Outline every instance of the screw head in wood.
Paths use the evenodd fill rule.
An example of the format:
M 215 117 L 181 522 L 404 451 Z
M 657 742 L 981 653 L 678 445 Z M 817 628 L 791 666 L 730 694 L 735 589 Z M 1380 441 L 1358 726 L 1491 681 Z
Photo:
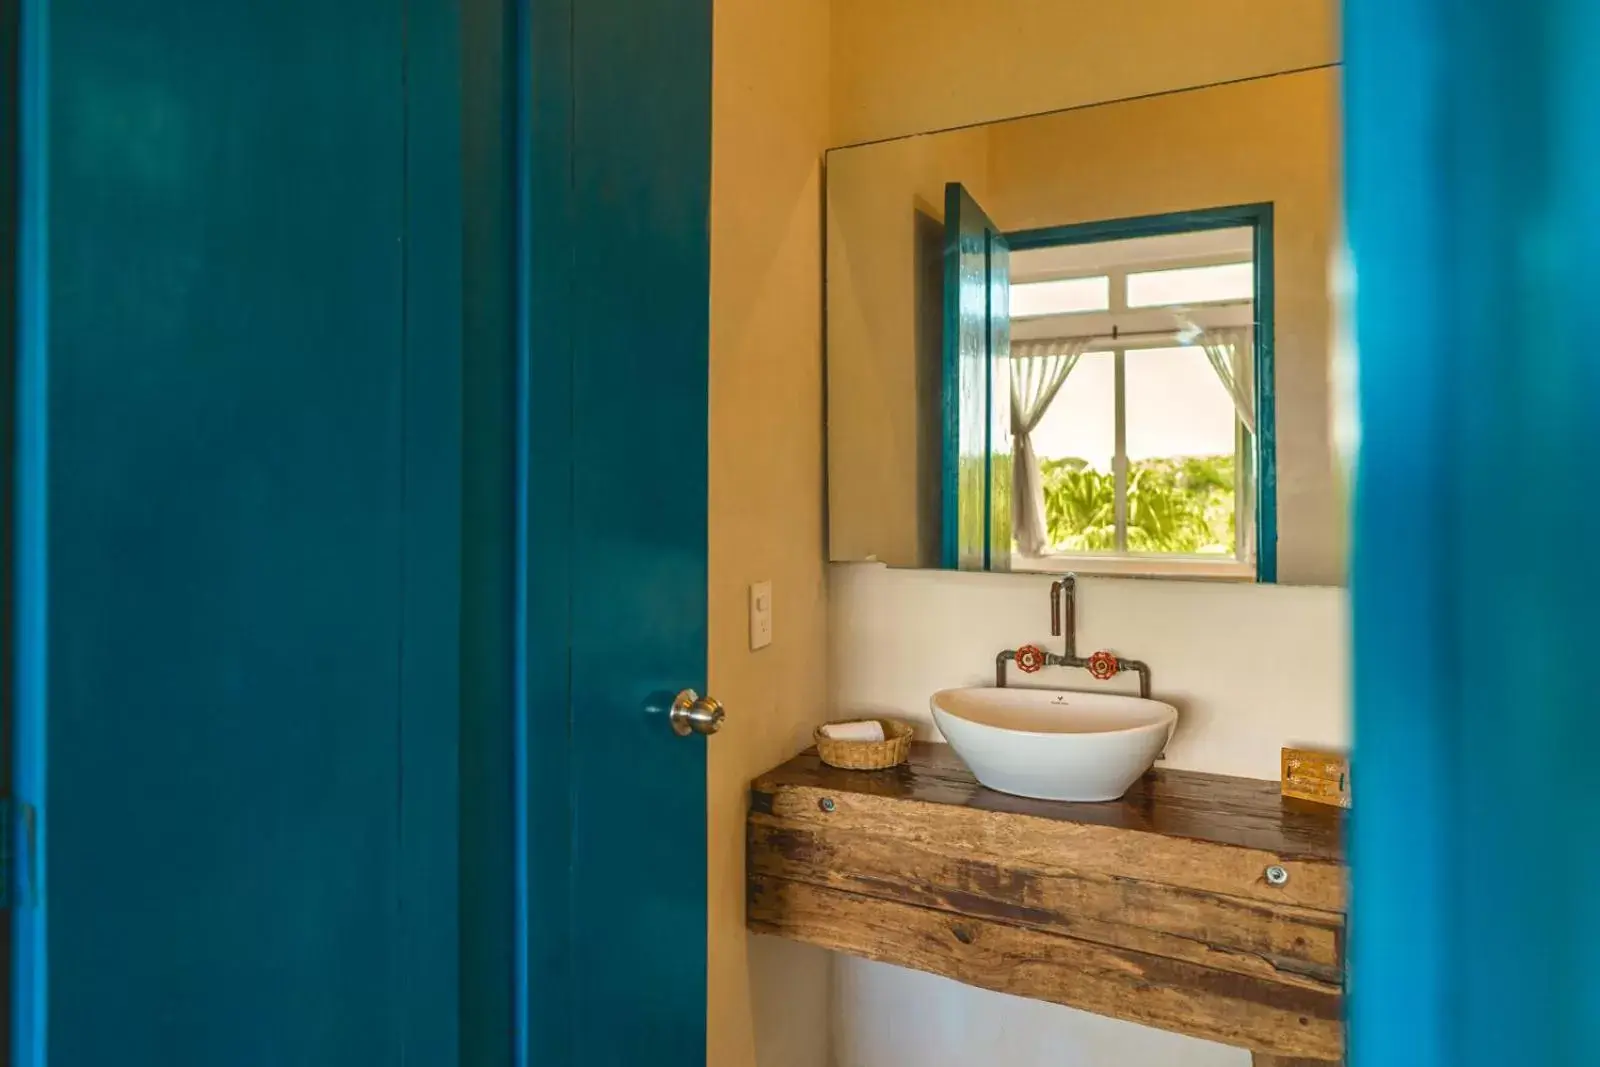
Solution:
M 836 809 L 836 803 L 834 799 L 826 796 L 819 801 L 819 807 L 823 812 L 830 813 Z
M 1282 865 L 1273 865 L 1266 868 L 1265 873 L 1265 878 L 1270 885 L 1277 886 L 1282 886 L 1286 884 L 1289 879 L 1289 873 Z

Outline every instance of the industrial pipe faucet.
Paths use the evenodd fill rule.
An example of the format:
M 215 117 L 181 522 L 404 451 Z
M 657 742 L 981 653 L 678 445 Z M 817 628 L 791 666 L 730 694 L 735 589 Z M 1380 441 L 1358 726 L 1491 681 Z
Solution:
M 1087 670 L 1097 679 L 1106 680 L 1121 672 L 1134 671 L 1139 675 L 1139 696 L 1150 699 L 1152 683 L 1150 667 L 1142 661 L 1119 658 L 1108 651 L 1099 651 L 1086 658 L 1078 656 L 1076 650 L 1076 575 L 1068 573 L 1051 584 L 1051 634 L 1062 638 L 1062 653 L 1045 652 L 1032 645 L 1000 652 L 996 658 L 996 686 L 1005 688 L 1008 663 L 1014 662 L 1026 673 L 1033 673 L 1047 666 L 1060 666 Z

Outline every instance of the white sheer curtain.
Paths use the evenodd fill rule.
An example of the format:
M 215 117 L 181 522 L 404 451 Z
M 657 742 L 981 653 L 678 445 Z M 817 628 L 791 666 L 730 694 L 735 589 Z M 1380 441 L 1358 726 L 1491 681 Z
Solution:
M 1256 411 L 1253 375 L 1253 356 L 1252 329 L 1247 328 L 1207 329 L 1201 337 L 1201 344 L 1217 377 L 1232 399 L 1239 419 L 1253 437 L 1256 432 Z
M 1020 552 L 1027 557 L 1040 557 L 1050 544 L 1046 519 L 1041 469 L 1031 441 L 1031 433 L 1038 425 L 1086 348 L 1087 340 L 1067 339 L 1058 341 L 1013 343 L 1011 371 L 1011 425 L 1013 437 L 1013 469 L 1012 502 L 1013 533 Z

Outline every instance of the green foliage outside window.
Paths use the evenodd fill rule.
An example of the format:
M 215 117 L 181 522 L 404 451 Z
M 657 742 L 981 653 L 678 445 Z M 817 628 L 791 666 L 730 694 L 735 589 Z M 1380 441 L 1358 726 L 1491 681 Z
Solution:
M 1232 456 L 1174 457 L 1134 461 L 1129 465 L 1127 547 L 1132 552 L 1233 555 L 1235 543 L 1235 462 Z M 1113 473 L 1095 470 L 1082 459 L 1062 458 L 1041 461 L 1047 524 L 1054 551 L 1093 553 L 1115 551 L 1115 486 Z

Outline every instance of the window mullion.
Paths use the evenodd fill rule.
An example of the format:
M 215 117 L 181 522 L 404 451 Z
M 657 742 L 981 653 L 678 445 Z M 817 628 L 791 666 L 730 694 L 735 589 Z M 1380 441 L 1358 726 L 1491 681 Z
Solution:
M 1254 510 L 1253 499 L 1253 455 L 1252 438 L 1242 421 L 1236 419 L 1235 434 L 1235 470 L 1234 489 L 1235 558 L 1241 561 L 1248 559 L 1250 528 Z
M 1114 364 L 1115 448 L 1113 464 L 1114 480 L 1115 551 L 1125 554 L 1128 550 L 1128 464 L 1126 450 L 1126 406 L 1125 349 L 1119 348 L 1114 351 Z
M 1127 523 L 1128 519 L 1128 469 L 1126 453 L 1126 423 L 1125 350 L 1120 347 L 1114 350 L 1114 455 L 1113 462 L 1114 484 L 1114 548 L 1117 553 L 1126 553 L 1128 549 Z M 1119 268 L 1110 272 L 1110 310 L 1113 316 L 1127 313 L 1127 268 Z

